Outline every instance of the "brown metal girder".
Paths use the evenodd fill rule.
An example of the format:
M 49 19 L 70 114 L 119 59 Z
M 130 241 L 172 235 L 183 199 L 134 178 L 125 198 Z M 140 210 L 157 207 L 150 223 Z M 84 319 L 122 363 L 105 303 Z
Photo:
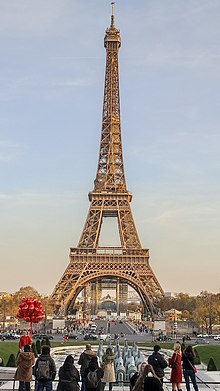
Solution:
M 111 274 L 109 270 L 99 270 L 98 272 L 96 271 L 92 271 L 88 274 L 84 275 L 84 273 L 82 273 L 80 280 L 78 278 L 78 280 L 72 288 L 71 292 L 69 294 L 64 300 L 64 309 L 66 313 L 68 303 L 73 300 L 73 296 L 75 292 L 78 288 L 80 286 L 84 286 L 93 280 L 98 278 L 101 277 L 120 277 L 124 280 L 129 283 L 129 282 L 133 284 L 136 288 L 135 290 L 141 292 L 143 296 L 143 300 L 145 301 L 145 296 L 149 307 L 152 308 L 152 298 L 150 298 L 146 290 L 147 287 L 143 285 L 138 275 L 133 275 L 135 276 L 128 275 L 128 271 L 127 273 L 119 273 L 118 269 L 113 271 L 115 272 Z M 87 271 L 86 269 L 85 272 Z

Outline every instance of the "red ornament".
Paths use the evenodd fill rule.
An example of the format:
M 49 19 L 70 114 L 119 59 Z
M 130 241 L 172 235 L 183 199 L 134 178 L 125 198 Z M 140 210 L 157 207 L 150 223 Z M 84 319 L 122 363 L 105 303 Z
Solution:
M 19 318 L 23 318 L 22 319 L 27 322 L 30 322 L 30 335 L 32 338 L 32 323 L 37 323 L 41 320 L 43 319 L 44 314 L 44 310 L 43 310 L 40 302 L 39 299 L 30 297 L 28 298 L 22 297 L 22 301 L 19 305 L 19 309 L 17 315 L 15 315 Z

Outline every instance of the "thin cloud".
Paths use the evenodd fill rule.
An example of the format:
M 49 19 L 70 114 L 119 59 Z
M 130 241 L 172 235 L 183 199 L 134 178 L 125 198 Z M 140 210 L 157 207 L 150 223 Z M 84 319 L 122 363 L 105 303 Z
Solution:
M 79 191 L 79 193 L 75 192 L 73 193 L 69 192 L 63 193 L 42 193 L 28 192 L 25 192 L 21 193 L 0 193 L 0 201 L 3 203 L 23 204 L 27 205 L 34 204 L 49 205 L 54 207 L 55 205 L 60 204 L 62 203 L 67 204 L 67 203 L 72 205 L 80 199 L 81 199 L 82 195 Z
M 52 83 L 53 87 L 69 88 L 76 87 L 82 87 L 86 86 L 91 85 L 91 80 L 87 79 L 77 79 L 73 80 L 69 80 L 57 82 Z
M 160 214 L 153 216 L 142 221 L 142 223 L 148 223 L 159 225 L 176 224 L 177 220 L 179 224 L 184 222 L 194 222 L 198 223 L 207 219 L 211 220 L 219 221 L 220 217 L 217 212 L 218 212 L 218 208 L 211 207 L 207 206 L 198 206 L 194 205 L 188 207 L 167 209 Z

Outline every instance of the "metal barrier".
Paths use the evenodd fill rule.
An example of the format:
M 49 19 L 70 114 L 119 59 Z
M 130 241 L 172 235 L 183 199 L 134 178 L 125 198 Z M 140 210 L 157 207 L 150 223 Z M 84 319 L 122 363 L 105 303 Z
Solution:
M 11 391 L 15 390 L 14 391 L 18 390 L 18 385 L 19 383 L 16 379 L 16 383 L 13 378 L 9 379 L 3 378 L 4 379 L 0 379 L 0 390 Z M 212 389 L 220 389 L 220 381 L 215 381 L 217 382 L 211 381 L 204 381 L 197 379 L 197 383 L 200 388 L 204 388 L 200 386 L 203 386 Z M 128 390 L 131 383 L 127 382 L 122 382 L 124 383 L 113 383 L 113 391 L 117 389 L 121 391 L 125 390 L 124 389 Z M 166 386 L 166 390 L 171 391 L 171 383 L 165 379 L 164 380 L 163 384 L 165 389 Z M 36 381 L 34 378 L 31 382 L 31 390 L 35 390 L 35 385 Z M 53 390 L 56 390 L 58 381 L 60 381 L 57 379 L 53 381 Z M 106 391 L 109 389 L 106 385 Z M 183 380 L 182 384 L 184 385 L 185 383 Z

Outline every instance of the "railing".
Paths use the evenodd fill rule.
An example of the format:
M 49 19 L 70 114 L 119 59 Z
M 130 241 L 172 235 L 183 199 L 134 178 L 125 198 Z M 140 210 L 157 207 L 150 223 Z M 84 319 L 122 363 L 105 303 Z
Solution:
M 98 254 L 96 255 L 109 254 L 119 255 L 136 256 L 148 256 L 149 250 L 147 249 L 133 249 L 118 247 L 100 247 L 96 248 L 70 248 L 70 255 L 84 255 L 86 254 L 91 255 Z
M 0 378 L 0 390 L 10 391 L 17 390 L 18 390 L 18 386 L 19 382 L 14 380 L 13 378 L 9 379 L 4 378 Z M 200 389 L 206 387 L 206 388 L 215 389 L 219 389 L 220 387 L 220 381 L 204 381 L 197 379 L 197 383 L 200 388 Z M 113 391 L 117 388 L 121 390 L 122 391 L 125 389 L 127 391 L 130 385 L 131 384 L 127 381 L 123 381 L 125 382 L 119 382 L 113 383 Z M 171 388 L 171 383 L 165 379 L 163 383 L 164 387 L 167 391 L 171 391 L 172 387 Z M 35 390 L 36 388 L 36 381 L 34 378 L 31 383 L 31 390 Z M 56 390 L 58 381 L 58 379 L 57 379 L 53 381 L 53 390 Z M 186 383 L 183 380 L 182 384 Z M 107 391 L 108 387 L 106 387 Z M 200 387 L 203 386 L 205 387 Z

